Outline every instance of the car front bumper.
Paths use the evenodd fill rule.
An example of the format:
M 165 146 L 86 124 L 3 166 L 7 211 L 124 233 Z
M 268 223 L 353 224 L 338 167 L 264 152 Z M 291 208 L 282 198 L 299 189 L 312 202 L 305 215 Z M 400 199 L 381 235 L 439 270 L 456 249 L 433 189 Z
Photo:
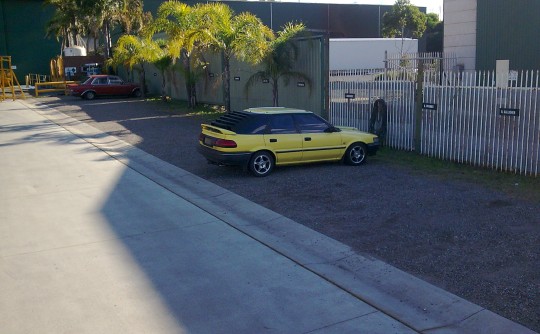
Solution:
M 81 96 L 81 92 L 78 92 L 73 90 L 69 90 L 68 93 L 68 95 L 73 96 L 81 97 L 79 96 Z
M 376 143 L 367 144 L 367 154 L 370 156 L 376 155 L 376 153 L 378 150 L 380 146 L 380 143 L 378 142 L 374 142 Z
M 230 153 L 218 151 L 206 146 L 199 143 L 198 148 L 198 152 L 206 158 L 209 162 L 221 165 L 240 166 L 247 166 L 248 163 L 251 157 L 251 152 L 232 152 Z

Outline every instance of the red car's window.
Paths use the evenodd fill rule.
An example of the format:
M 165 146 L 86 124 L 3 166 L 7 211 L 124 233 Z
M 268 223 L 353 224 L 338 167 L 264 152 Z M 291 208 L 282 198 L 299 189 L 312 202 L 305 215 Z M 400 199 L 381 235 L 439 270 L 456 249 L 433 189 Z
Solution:
M 118 77 L 114 76 L 110 76 L 112 77 L 109 77 L 109 83 L 112 84 L 116 85 L 124 83 L 123 82 L 123 80 Z
M 93 82 L 94 85 L 105 85 L 109 82 L 107 82 L 107 78 L 105 77 L 97 77 L 99 78 L 95 78 Z

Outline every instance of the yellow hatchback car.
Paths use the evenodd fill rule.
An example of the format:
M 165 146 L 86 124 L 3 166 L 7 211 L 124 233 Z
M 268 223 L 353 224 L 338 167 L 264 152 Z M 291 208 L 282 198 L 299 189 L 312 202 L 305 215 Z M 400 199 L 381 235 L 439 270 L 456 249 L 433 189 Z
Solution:
M 375 135 L 349 127 L 336 127 L 313 113 L 305 110 L 277 107 L 265 107 L 263 108 L 252 108 L 241 111 L 228 112 L 209 124 L 201 124 L 202 131 L 199 137 L 199 152 L 211 163 L 221 165 L 237 165 L 248 169 L 256 176 L 266 176 L 273 170 L 274 166 L 327 161 L 337 161 L 342 160 L 349 165 L 359 165 L 363 163 L 368 155 L 374 155 L 379 147 L 379 138 Z

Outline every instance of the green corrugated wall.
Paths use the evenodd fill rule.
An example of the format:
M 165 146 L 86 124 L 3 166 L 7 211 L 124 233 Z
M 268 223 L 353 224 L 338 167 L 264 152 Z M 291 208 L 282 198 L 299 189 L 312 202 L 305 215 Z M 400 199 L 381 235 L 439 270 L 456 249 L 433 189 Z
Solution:
M 476 69 L 481 70 L 494 70 L 497 59 L 510 59 L 510 70 L 540 70 L 540 0 L 477 0 L 477 50 Z
M 13 65 L 17 66 L 15 72 L 20 83 L 24 85 L 24 78 L 28 73 L 45 74 L 50 74 L 49 63 L 50 59 L 60 54 L 60 44 L 54 39 L 45 39 L 45 26 L 52 14 L 52 10 L 43 6 L 43 0 L 0 0 L 0 55 L 5 56 L 11 56 Z

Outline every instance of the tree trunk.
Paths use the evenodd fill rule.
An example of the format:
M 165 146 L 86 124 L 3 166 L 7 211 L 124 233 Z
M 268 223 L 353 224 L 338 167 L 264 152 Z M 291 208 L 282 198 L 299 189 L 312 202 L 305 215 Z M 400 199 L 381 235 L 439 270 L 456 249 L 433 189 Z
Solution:
M 98 53 L 98 37 L 99 39 L 98 33 L 94 33 L 93 42 L 93 49 L 95 54 L 97 55 Z
M 76 46 L 77 44 L 77 33 L 75 29 L 71 29 L 70 32 L 71 46 Z
M 162 70 L 161 72 L 162 76 L 162 82 L 161 93 L 161 97 L 162 101 L 166 102 L 167 101 L 166 86 L 166 80 L 165 76 L 166 70 Z
M 140 81 L 141 89 L 142 93 L 142 97 L 145 98 L 146 96 L 146 88 L 145 75 L 145 71 L 143 63 L 142 65 L 141 63 Z
M 184 64 L 184 76 L 185 86 L 187 97 L 188 106 L 189 108 L 193 108 L 192 104 L 191 103 L 192 99 L 191 96 L 192 92 L 190 84 L 190 78 L 191 74 L 189 71 L 190 69 L 188 64 L 186 69 L 186 64 Z
M 197 99 L 196 88 L 195 82 L 192 82 L 191 85 L 191 94 L 190 103 L 193 109 L 194 108 L 196 107 L 198 103 Z
M 400 55 L 400 59 L 404 58 L 403 57 L 404 41 L 405 36 L 404 35 L 405 30 L 405 26 L 402 26 L 401 29 L 401 42 Z
M 193 81 L 191 70 L 190 56 L 184 51 L 182 51 L 182 62 L 184 70 L 184 75 L 187 98 L 188 106 L 190 108 L 196 108 L 196 90 Z
M 230 91 L 230 61 L 229 57 L 225 56 L 223 58 L 224 71 L 223 76 L 223 80 L 224 102 L 225 112 L 229 112 L 231 110 Z
M 112 55 L 111 49 L 112 47 L 111 37 L 109 21 L 105 22 L 103 28 L 104 30 L 103 35 L 104 33 L 105 45 L 105 58 L 110 58 Z
M 272 82 L 273 103 L 274 108 L 279 106 L 279 99 L 278 84 L 278 80 L 273 79 Z

